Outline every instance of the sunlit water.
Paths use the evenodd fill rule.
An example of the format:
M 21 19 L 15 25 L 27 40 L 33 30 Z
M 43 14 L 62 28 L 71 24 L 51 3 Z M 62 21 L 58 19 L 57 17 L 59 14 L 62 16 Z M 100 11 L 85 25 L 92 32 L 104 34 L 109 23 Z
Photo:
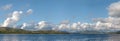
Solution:
M 0 41 L 120 41 L 120 35 L 113 35 L 99 34 L 0 34 Z

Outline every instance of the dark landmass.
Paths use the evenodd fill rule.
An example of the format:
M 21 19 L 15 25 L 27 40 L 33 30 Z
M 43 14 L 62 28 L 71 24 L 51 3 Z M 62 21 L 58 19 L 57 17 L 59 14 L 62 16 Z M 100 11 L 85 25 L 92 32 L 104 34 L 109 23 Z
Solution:
M 120 31 L 116 31 L 118 32 L 109 32 L 109 34 L 120 34 Z
M 32 31 L 20 29 L 7 27 L 0 27 L 0 34 L 120 34 L 120 31 L 116 32 L 112 32 L 104 33 L 103 31 L 103 33 L 96 31 L 86 31 L 80 32 L 72 33 L 61 31 L 48 30 L 42 30 L 36 31 Z
M 120 34 L 120 31 L 119 31 L 117 32 L 116 33 L 116 34 Z
M 0 34 L 70 34 L 66 32 L 55 31 L 51 30 L 39 31 L 31 31 L 20 29 L 13 28 L 5 27 L 0 27 Z

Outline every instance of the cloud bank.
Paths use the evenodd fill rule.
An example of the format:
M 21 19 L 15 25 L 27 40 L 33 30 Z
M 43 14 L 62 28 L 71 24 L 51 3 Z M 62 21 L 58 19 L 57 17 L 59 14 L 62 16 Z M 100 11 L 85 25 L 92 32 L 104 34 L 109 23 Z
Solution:
M 82 23 L 80 22 L 70 23 L 69 20 L 65 20 L 61 22 L 58 24 L 48 23 L 50 22 L 44 21 L 40 21 L 37 23 L 23 23 L 20 29 L 31 30 L 53 30 L 62 31 L 73 32 L 88 31 L 96 31 L 105 32 L 109 32 L 120 31 L 120 1 L 118 2 L 116 2 L 109 5 L 111 6 L 108 6 L 108 15 L 110 15 L 106 18 L 95 18 L 93 19 L 94 23 Z M 4 22 L 3 25 L 5 27 L 11 26 L 12 24 L 12 26 L 16 24 L 14 23 L 18 23 L 16 22 L 19 21 L 20 17 L 23 12 L 21 11 L 14 11 L 12 14 L 12 16 L 7 18 Z M 30 9 L 25 13 L 30 14 L 34 11 L 31 9 Z
M 56 24 L 48 23 L 45 21 L 41 21 L 38 23 L 34 24 L 34 26 L 30 29 L 43 30 L 52 30 L 65 31 L 72 32 L 85 31 L 97 31 L 106 32 L 110 32 L 119 31 L 120 29 L 120 1 L 118 2 L 117 2 L 110 4 L 110 6 L 108 8 L 109 14 L 107 15 L 110 15 L 106 18 L 94 18 L 94 22 L 96 23 L 84 23 L 78 22 L 74 23 L 70 23 L 69 20 L 62 21 L 60 24 Z M 23 24 L 22 30 L 23 28 L 24 27 L 24 29 L 28 27 L 29 28 L 28 26 L 24 26 L 27 25 L 28 24 Z

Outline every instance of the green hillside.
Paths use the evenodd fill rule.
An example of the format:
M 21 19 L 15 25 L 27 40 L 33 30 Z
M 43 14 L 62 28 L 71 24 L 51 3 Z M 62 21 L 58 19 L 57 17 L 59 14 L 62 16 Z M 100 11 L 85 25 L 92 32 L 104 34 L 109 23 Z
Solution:
M 66 32 L 55 31 L 51 30 L 43 30 L 35 31 L 31 31 L 20 29 L 13 28 L 7 27 L 0 27 L 0 34 L 70 34 L 70 33 Z M 84 32 L 72 33 L 71 34 L 101 34 L 100 32 L 94 31 L 82 31 Z M 120 31 L 116 32 L 103 33 L 102 34 L 120 34 Z
M 0 27 L 0 34 L 69 34 L 66 32 L 62 32 L 49 30 L 48 32 L 48 30 L 42 31 L 29 31 L 21 29 L 12 28 L 6 27 Z

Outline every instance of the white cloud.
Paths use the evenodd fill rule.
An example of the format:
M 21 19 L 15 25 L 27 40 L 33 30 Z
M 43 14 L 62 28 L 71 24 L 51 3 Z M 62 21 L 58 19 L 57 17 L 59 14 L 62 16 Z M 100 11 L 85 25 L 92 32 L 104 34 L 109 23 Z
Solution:
M 63 31 L 68 31 L 70 28 L 70 24 L 62 24 L 58 25 L 58 28 L 56 29 Z
M 120 1 L 113 3 L 108 7 L 109 12 L 109 16 L 106 18 L 97 18 L 93 20 L 96 22 L 96 24 L 95 28 L 101 31 L 109 31 L 107 32 L 112 31 L 119 31 L 120 29 Z
M 32 26 L 38 30 L 49 30 L 47 29 L 52 30 L 65 31 L 71 32 L 84 31 L 96 31 L 105 32 L 109 32 L 113 31 L 111 32 L 115 31 L 119 31 L 120 29 L 120 1 L 118 2 L 112 3 L 108 8 L 109 12 L 109 16 L 106 18 L 96 18 L 94 19 L 95 23 L 79 23 L 81 22 L 74 23 L 70 23 L 69 20 L 65 20 L 61 22 L 59 23 L 61 24 L 55 25 L 54 23 L 54 25 L 45 21 L 41 21 L 38 23 L 37 24 L 37 25 Z M 33 10 L 28 10 L 30 12 Z
M 53 30 L 62 31 L 73 32 L 86 31 L 95 31 L 106 32 L 115 31 L 119 31 L 120 30 L 119 26 L 120 28 L 120 25 L 113 24 L 110 22 L 104 22 L 106 23 L 99 21 L 98 21 L 95 23 L 82 23 L 78 22 L 70 24 L 63 23 L 61 24 L 56 25 L 56 24 L 49 23 L 45 21 L 39 21 L 41 22 L 35 24 L 31 24 L 27 25 L 26 23 L 27 27 L 26 25 L 25 29 L 30 30 Z M 24 23 L 23 26 L 24 28 Z
M 40 21 L 38 24 L 37 28 L 42 30 L 45 29 L 43 30 L 47 29 L 45 30 L 50 29 L 51 29 L 49 25 L 46 21 Z
M 113 31 L 114 30 L 115 32 L 115 28 L 117 32 L 118 31 L 120 30 L 119 26 L 120 28 L 119 24 L 120 26 L 120 18 L 109 17 L 107 18 L 97 18 L 96 20 L 94 19 L 96 22 L 96 26 L 94 27 L 98 30 L 106 31 L 104 30 L 109 31 Z
M 43 30 L 53 30 L 51 29 L 55 26 L 51 24 L 53 23 L 49 23 L 45 21 L 41 21 L 38 23 L 38 27 L 36 28 Z
M 7 18 L 4 22 L 2 26 L 5 27 L 10 27 L 13 26 L 11 27 L 15 26 L 15 25 L 19 20 L 22 15 L 23 11 L 12 11 L 14 12 L 10 15 L 11 16 Z M 25 15 L 24 13 L 23 15 Z M 28 9 L 28 11 L 29 11 L 29 10 Z M 25 25 L 25 24 L 24 23 L 24 25 Z
M 34 11 L 32 9 L 28 9 L 27 12 L 27 14 L 30 14 Z
M 8 4 L 1 7 L 2 10 L 7 10 L 11 9 L 13 5 L 12 4 Z
M 120 1 L 113 3 L 108 7 L 109 13 L 110 16 L 113 17 L 120 17 Z
M 116 3 L 112 3 L 108 8 L 109 12 L 109 16 L 106 18 L 96 18 L 94 19 L 95 23 L 82 23 L 80 22 L 72 23 L 71 24 L 69 20 L 65 20 L 61 22 L 59 23 L 61 24 L 55 24 L 49 23 L 45 21 L 41 21 L 37 23 L 23 23 L 22 27 L 21 28 L 21 29 L 32 30 L 51 30 L 66 31 L 70 32 L 85 31 L 95 31 L 93 30 L 98 31 L 106 32 L 115 31 L 119 31 L 120 29 L 120 2 L 114 2 Z M 24 12 L 20 11 L 14 11 L 12 14 L 12 16 L 7 18 L 4 22 L 3 25 L 4 27 L 8 26 L 13 25 L 20 19 L 20 15 Z M 30 10 L 26 10 L 28 11 L 25 13 L 30 14 L 34 11 L 32 9 L 28 9 Z
M 21 14 L 22 14 L 22 11 L 14 11 L 12 14 L 12 16 L 7 18 L 4 22 L 3 25 L 5 27 L 9 26 L 13 26 L 19 19 Z
M 45 21 L 41 21 L 38 23 L 23 23 L 22 27 L 21 28 L 21 29 L 32 30 L 34 31 L 39 30 L 56 30 L 54 29 L 56 26 Z
M 23 23 L 21 29 L 23 29 L 29 25 L 27 23 Z
M 21 27 L 21 29 L 30 30 L 34 31 L 38 29 L 39 28 L 35 28 L 36 24 L 32 23 L 23 23 Z

